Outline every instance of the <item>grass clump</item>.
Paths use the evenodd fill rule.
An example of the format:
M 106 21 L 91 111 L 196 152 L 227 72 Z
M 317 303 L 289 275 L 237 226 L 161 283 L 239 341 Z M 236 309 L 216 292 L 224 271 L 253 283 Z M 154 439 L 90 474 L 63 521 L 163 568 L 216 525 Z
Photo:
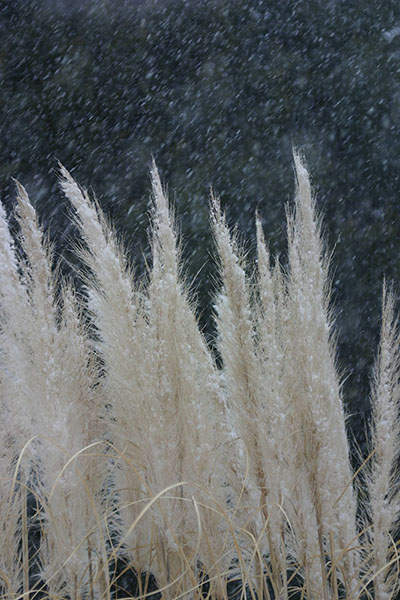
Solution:
M 24 188 L 17 183 L 17 240 L 12 238 L 4 209 L 0 207 L 0 397 L 2 419 L 0 457 L 0 589 L 2 598 L 140 598 L 228 600 L 232 598 L 388 600 L 397 595 L 399 486 L 396 467 L 400 445 L 399 415 L 400 389 L 399 332 L 392 293 L 384 287 L 381 341 L 372 384 L 372 449 L 358 473 L 352 471 L 339 373 L 336 366 L 327 256 L 304 159 L 295 152 L 296 190 L 294 208 L 288 211 L 288 268 L 271 261 L 260 222 L 257 216 L 257 263 L 253 271 L 214 194 L 211 199 L 211 220 L 217 251 L 221 284 L 215 300 L 216 342 L 221 367 L 199 329 L 195 306 L 183 276 L 179 241 L 172 211 L 155 165 L 151 171 L 153 205 L 151 217 L 152 259 L 145 284 L 137 278 L 120 241 L 98 206 L 61 165 L 59 182 L 72 207 L 72 217 L 82 238 L 76 251 L 82 265 L 86 293 L 78 293 L 59 274 L 48 242 Z

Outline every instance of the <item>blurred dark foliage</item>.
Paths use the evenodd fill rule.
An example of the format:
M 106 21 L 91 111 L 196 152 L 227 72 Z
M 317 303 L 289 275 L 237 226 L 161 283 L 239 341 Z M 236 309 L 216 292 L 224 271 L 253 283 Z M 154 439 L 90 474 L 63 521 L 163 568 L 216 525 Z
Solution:
M 303 149 L 308 160 L 324 220 L 328 246 L 335 249 L 332 265 L 333 295 L 337 317 L 338 361 L 345 377 L 344 392 L 351 425 L 362 445 L 368 409 L 368 385 L 377 344 L 383 276 L 400 284 L 400 222 L 398 215 L 400 144 L 400 3 L 396 0 L 360 2 L 353 0 L 192 0 L 117 0 L 55 1 L 4 0 L 0 5 L 0 97 L 1 117 L 0 182 L 2 198 L 10 210 L 14 199 L 12 176 L 24 183 L 69 270 L 74 274 L 77 266 L 68 247 L 76 235 L 67 217 L 68 210 L 56 183 L 57 158 L 69 169 L 81 184 L 91 187 L 125 239 L 140 276 L 148 256 L 149 165 L 153 155 L 176 203 L 177 220 L 183 233 L 187 278 L 193 283 L 205 332 L 212 339 L 212 291 L 215 280 L 208 215 L 209 186 L 220 195 L 230 221 L 237 224 L 252 253 L 255 209 L 260 211 L 271 250 L 285 262 L 284 206 L 293 195 L 292 143 Z

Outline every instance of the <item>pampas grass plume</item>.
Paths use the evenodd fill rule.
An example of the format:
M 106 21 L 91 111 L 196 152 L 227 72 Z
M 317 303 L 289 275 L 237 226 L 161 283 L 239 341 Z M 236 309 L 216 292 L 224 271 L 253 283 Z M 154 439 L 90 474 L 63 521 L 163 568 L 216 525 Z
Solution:
M 60 184 L 69 202 L 81 240 L 75 247 L 84 284 L 78 292 L 56 265 L 51 243 L 23 186 L 16 182 L 16 238 L 11 235 L 6 212 L 0 203 L 0 473 L 0 589 L 3 600 L 15 600 L 21 596 L 98 600 L 120 597 L 127 573 L 136 580 L 135 598 L 150 597 L 152 577 L 163 600 L 230 599 L 234 588 L 253 599 L 353 600 L 390 600 L 397 591 L 399 493 L 397 464 L 400 445 L 399 409 L 400 338 L 393 293 L 384 286 L 381 337 L 372 386 L 371 453 L 356 473 L 352 469 L 340 373 L 337 369 L 333 314 L 330 302 L 329 258 L 304 157 L 294 151 L 296 185 L 294 207 L 287 210 L 288 262 L 286 269 L 270 256 L 260 216 L 256 215 L 256 264 L 254 268 L 213 193 L 210 210 L 220 276 L 215 302 L 217 360 L 199 328 L 193 294 L 184 277 L 180 237 L 166 191 L 154 161 L 151 168 L 150 259 L 145 276 L 138 278 L 122 243 L 95 199 L 60 165 Z

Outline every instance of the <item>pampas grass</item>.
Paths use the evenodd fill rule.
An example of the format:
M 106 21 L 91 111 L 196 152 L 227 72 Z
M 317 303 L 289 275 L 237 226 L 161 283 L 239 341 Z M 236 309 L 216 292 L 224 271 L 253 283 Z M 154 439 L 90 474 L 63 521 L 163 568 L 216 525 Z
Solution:
M 101 436 L 99 417 L 101 402 L 95 389 L 96 373 L 91 367 L 90 346 L 72 289 L 64 282 L 58 293 L 52 267 L 51 249 L 44 237 L 35 212 L 23 187 L 18 184 L 16 217 L 20 227 L 21 258 L 17 258 L 8 237 L 8 256 L 11 269 L 8 273 L 8 287 L 13 286 L 17 304 L 8 308 L 10 315 L 17 310 L 21 312 L 6 320 L 2 329 L 2 352 L 4 356 L 4 380 L 2 401 L 12 423 L 26 434 L 21 439 L 21 433 L 13 445 L 31 442 L 21 462 L 20 483 L 23 498 L 28 487 L 32 487 L 41 508 L 38 518 L 42 529 L 42 536 L 38 559 L 41 577 L 52 596 L 81 597 L 93 583 L 88 580 L 89 563 L 92 570 L 92 557 L 99 561 L 103 554 L 95 532 L 98 519 L 102 478 L 101 470 L 95 468 L 85 449 L 94 436 Z M 22 356 L 21 363 L 14 360 L 14 345 Z M 3 298 L 8 297 L 6 286 Z
M 16 219 L 18 232 L 13 240 L 4 209 L 0 207 L 0 401 L 2 419 L 0 463 L 0 585 L 2 598 L 13 599 L 26 595 L 53 598 L 148 597 L 157 592 L 164 600 L 247 597 L 270 600 L 313 599 L 390 600 L 397 591 L 398 556 L 397 525 L 399 509 L 397 466 L 399 442 L 399 337 L 393 294 L 384 287 L 382 334 L 372 385 L 372 450 L 358 473 L 352 471 L 340 379 L 335 361 L 334 327 L 329 296 L 329 265 L 305 160 L 295 151 L 296 194 L 293 209 L 288 209 L 288 269 L 270 258 L 260 219 L 256 215 L 256 269 L 242 248 L 236 230 L 229 227 L 217 197 L 212 193 L 210 211 L 221 284 L 215 295 L 216 348 L 222 365 L 220 369 L 199 328 L 193 296 L 183 277 L 179 232 L 156 166 L 152 164 L 151 259 L 145 278 L 139 280 L 119 238 L 97 204 L 60 164 L 60 185 L 71 205 L 71 214 L 82 239 L 74 249 L 80 261 L 85 288 L 78 293 L 59 273 L 50 245 L 24 188 L 17 183 Z

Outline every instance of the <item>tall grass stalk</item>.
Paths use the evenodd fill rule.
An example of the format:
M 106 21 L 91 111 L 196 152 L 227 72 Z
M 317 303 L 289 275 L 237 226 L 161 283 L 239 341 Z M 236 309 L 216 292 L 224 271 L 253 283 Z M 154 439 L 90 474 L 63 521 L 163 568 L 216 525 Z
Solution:
M 395 539 L 399 515 L 398 460 L 400 444 L 399 408 L 400 402 L 400 337 L 398 319 L 395 315 L 395 300 L 392 292 L 384 285 L 383 297 L 381 335 L 378 355 L 375 368 L 372 393 L 372 457 L 364 474 L 369 501 L 366 507 L 366 514 L 370 520 L 366 524 L 370 546 L 370 554 L 368 558 L 372 565 L 372 571 L 376 574 L 373 581 L 376 600 L 388 600 L 399 587 L 398 581 L 397 550 Z
M 3 330 L 8 380 L 12 385 L 5 390 L 4 401 L 9 412 L 19 414 L 14 424 L 19 425 L 33 439 L 30 464 L 21 470 L 21 490 L 29 483 L 33 488 L 41 508 L 40 517 L 42 536 L 39 557 L 41 578 L 50 596 L 67 595 L 74 599 L 86 594 L 88 587 L 88 555 L 96 557 L 95 561 L 103 554 L 97 539 L 97 522 L 102 520 L 99 516 L 99 497 L 102 485 L 102 475 L 84 449 L 94 436 L 101 436 L 101 427 L 98 416 L 100 405 L 94 386 L 97 378 L 96 371 L 91 369 L 90 347 L 73 290 L 65 282 L 60 291 L 55 290 L 57 283 L 52 268 L 52 254 L 24 188 L 18 184 L 16 216 L 20 229 L 19 239 L 21 258 L 16 258 L 10 245 L 10 258 L 15 269 L 9 275 L 18 293 L 19 306 L 9 308 L 10 312 L 22 307 L 24 311 L 7 322 Z M 8 351 L 15 343 L 24 361 L 11 364 L 12 353 Z M 16 383 L 18 387 L 16 399 L 9 395 Z
M 224 366 L 224 387 L 235 430 L 245 446 L 249 461 L 249 478 L 237 473 L 239 483 L 245 487 L 243 498 L 247 503 L 260 507 L 251 520 L 248 516 L 248 506 L 242 511 L 246 525 L 258 541 L 256 550 L 262 555 L 267 551 L 270 557 L 275 591 L 281 597 L 285 586 L 285 581 L 282 577 L 286 560 L 286 552 L 282 539 L 284 535 L 284 513 L 281 506 L 284 480 L 277 442 L 286 438 L 283 426 L 285 406 L 278 406 L 279 355 L 277 356 L 277 332 L 274 321 L 275 297 L 273 288 L 277 278 L 272 275 L 259 229 L 258 243 L 261 293 L 264 303 L 268 303 L 269 315 L 263 312 L 257 324 L 252 304 L 253 284 L 246 274 L 245 258 L 239 247 L 235 234 L 230 232 L 217 199 L 212 197 L 212 223 L 221 266 L 222 288 L 217 299 L 216 309 L 217 313 L 218 347 Z M 258 559 L 255 563 L 259 594 L 263 593 L 263 574 Z M 260 324 L 260 336 L 256 328 Z M 268 336 L 268 348 L 264 345 Z
M 332 321 L 329 305 L 328 259 L 323 251 L 320 221 L 316 213 L 308 173 L 300 156 L 295 152 L 295 164 L 297 181 L 294 212 L 288 214 L 289 273 L 288 288 L 288 328 L 285 336 L 286 352 L 285 377 L 288 399 L 293 411 L 293 421 L 296 425 L 292 433 L 297 458 L 292 474 L 296 477 L 299 496 L 298 505 L 292 520 L 293 529 L 297 528 L 295 550 L 306 566 L 311 587 L 322 597 L 329 595 L 324 582 L 326 552 L 349 596 L 357 590 L 359 560 L 357 548 L 356 501 L 352 483 L 352 475 L 339 377 L 335 363 L 335 349 L 332 337 Z M 333 543 L 330 549 L 329 541 L 331 535 Z

